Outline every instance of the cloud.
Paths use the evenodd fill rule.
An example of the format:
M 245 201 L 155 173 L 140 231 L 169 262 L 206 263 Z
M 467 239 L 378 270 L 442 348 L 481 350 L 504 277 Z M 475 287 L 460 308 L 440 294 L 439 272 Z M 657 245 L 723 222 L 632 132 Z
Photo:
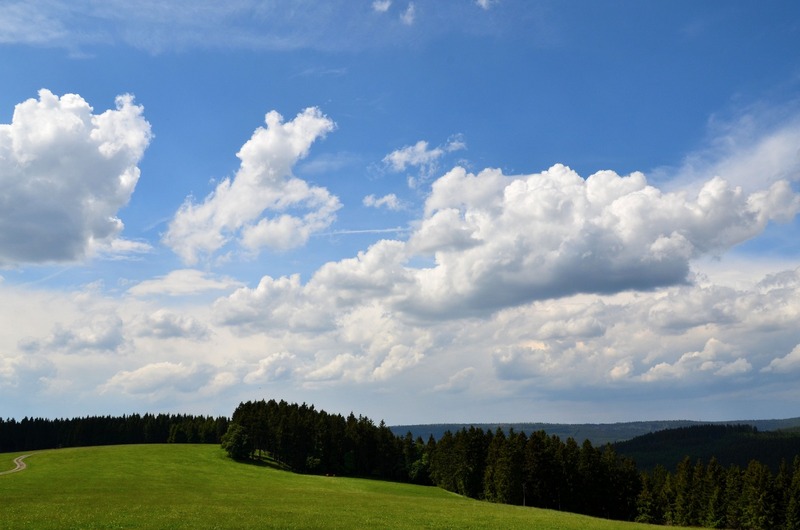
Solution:
M 375 12 L 384 13 L 388 11 L 391 6 L 392 2 L 391 0 L 374 0 L 372 3 L 372 7 Z
M 95 242 L 93 249 L 96 256 L 102 259 L 114 260 L 137 259 L 138 256 L 151 253 L 154 249 L 150 244 L 144 241 L 136 241 L 117 238 L 110 241 Z
M 454 135 L 444 144 L 430 149 L 428 141 L 420 140 L 415 144 L 398 149 L 385 156 L 382 161 L 386 169 L 393 172 L 402 172 L 408 170 L 416 170 L 417 174 L 411 174 L 407 176 L 408 186 L 413 189 L 428 181 L 439 171 L 440 165 L 447 155 L 454 152 L 466 149 L 466 144 L 461 135 Z
M 323 264 L 304 284 L 298 275 L 262 278 L 257 287 L 242 287 L 213 303 L 214 323 L 241 336 L 271 341 L 270 349 L 293 356 L 282 374 L 312 389 L 349 382 L 407 384 L 419 376 L 438 393 L 454 392 L 466 387 L 477 396 L 503 381 L 511 394 L 534 382 L 545 393 L 574 387 L 577 380 L 587 389 L 661 387 L 670 381 L 696 386 L 701 379 L 738 385 L 767 373 L 762 370 L 798 343 L 791 324 L 800 310 L 800 271 L 785 271 L 744 287 L 714 285 L 691 268 L 703 256 L 723 256 L 729 248 L 759 234 L 769 222 L 791 219 L 798 211 L 798 198 L 784 180 L 748 194 L 715 177 L 695 191 L 664 192 L 650 184 L 642 173 L 621 176 L 608 170 L 584 177 L 558 164 L 538 174 L 508 175 L 492 168 L 473 175 L 458 167 L 433 182 L 421 218 L 412 223 L 408 240 L 381 240 L 353 257 Z M 434 374 L 458 374 L 446 382 L 424 374 L 435 366 Z M 264 377 L 271 377 L 271 362 L 265 361 Z M 465 365 L 475 369 L 460 374 Z
M 38 339 L 31 336 L 21 340 L 18 345 L 20 349 L 29 353 L 58 352 L 69 354 L 84 354 L 96 352 L 117 352 L 125 343 L 124 322 L 116 312 L 102 312 L 97 310 L 97 306 L 87 306 L 88 313 L 81 317 L 76 318 L 67 325 L 60 321 L 53 322 L 51 331 L 46 337 Z
M 75 352 L 83 350 L 96 350 L 115 351 L 124 343 L 123 322 L 117 315 L 94 315 L 89 319 L 84 319 L 73 323 L 67 328 L 58 325 L 51 338 L 45 343 L 44 348 L 51 348 L 64 349 L 70 352 Z
M 137 332 L 139 336 L 150 336 L 160 338 L 183 338 L 200 341 L 207 339 L 210 335 L 210 331 L 208 327 L 191 316 L 175 314 L 164 309 L 160 309 L 144 317 L 136 324 Z
M 305 1 L 302 10 L 291 4 L 250 0 L 223 3 L 212 0 L 178 0 L 168 3 L 146 0 L 133 4 L 120 0 L 110 0 L 98 3 L 61 0 L 10 0 L 0 4 L 0 42 L 64 48 L 75 56 L 85 55 L 100 46 L 124 45 L 155 54 L 198 49 L 294 50 L 311 49 L 330 51 L 352 50 L 409 44 L 408 29 L 416 20 L 416 4 L 412 2 L 401 8 L 397 18 L 373 16 L 391 11 L 394 2 L 375 0 L 365 10 L 363 4 L 345 0 L 332 0 L 322 3 Z M 432 22 L 425 30 L 415 32 L 414 44 L 454 31 L 484 35 L 487 31 L 486 24 L 465 14 L 457 3 L 445 3 L 425 13 Z M 529 17 L 506 19 L 509 24 L 532 23 Z M 348 31 L 342 31 L 341 20 L 348 20 Z
M 405 11 L 401 14 L 400 19 L 402 23 L 409 26 L 413 24 L 415 20 L 416 12 L 416 8 L 414 3 L 410 2 L 407 7 Z
M 416 222 L 408 241 L 382 240 L 354 257 L 323 265 L 304 286 L 297 276 L 276 279 L 265 275 L 256 289 L 243 288 L 214 306 L 222 322 L 245 326 L 282 325 L 331 329 L 340 311 L 377 302 L 384 310 L 418 322 L 488 316 L 494 312 L 540 300 L 564 298 L 580 294 L 611 294 L 629 291 L 647 291 L 690 283 L 691 261 L 705 255 L 717 255 L 761 232 L 769 221 L 790 220 L 800 207 L 800 199 L 783 180 L 766 189 L 747 195 L 718 178 L 710 179 L 696 195 L 660 192 L 639 172 L 625 177 L 606 170 L 584 179 L 565 166 L 557 165 L 541 173 L 509 177 L 496 170 L 486 170 L 476 175 L 457 167 L 433 183 L 422 220 Z M 720 324 L 730 321 L 733 308 L 719 305 L 718 298 L 732 292 L 723 290 L 702 292 L 707 298 L 666 300 L 650 309 L 652 322 L 667 332 L 714 321 Z M 595 336 L 603 330 L 596 315 L 572 316 L 541 329 L 541 337 Z
M 584 179 L 568 168 L 558 164 L 539 174 L 508 177 L 496 170 L 487 170 L 475 175 L 457 167 L 433 183 L 425 208 L 425 215 L 409 239 L 408 251 L 434 257 L 434 266 L 413 271 L 416 293 L 408 295 L 400 307 L 409 312 L 448 315 L 481 313 L 534 300 L 583 293 L 612 293 L 627 290 L 645 290 L 687 282 L 690 261 L 703 255 L 717 254 L 762 232 L 769 221 L 790 221 L 800 209 L 800 198 L 785 181 L 777 181 L 768 188 L 748 195 L 717 177 L 707 181 L 695 197 L 683 192 L 665 193 L 650 185 L 640 172 L 625 177 L 606 170 Z
M 198 205 L 189 197 L 175 215 L 162 241 L 171 248 L 188 264 L 194 264 L 202 257 L 210 256 L 234 239 L 246 252 L 255 253 L 264 248 L 283 250 L 303 245 L 311 235 L 328 227 L 335 219 L 335 213 L 341 206 L 339 200 L 322 187 L 312 186 L 292 175 L 292 168 L 298 160 L 306 157 L 312 143 L 334 129 L 334 123 L 315 108 L 308 108 L 297 115 L 294 120 L 284 123 L 281 115 L 274 111 L 269 112 L 265 119 L 267 127 L 258 128 L 237 154 L 242 164 L 233 179 L 225 179 Z
M 769 365 L 762 369 L 762 372 L 789 373 L 796 372 L 800 367 L 800 343 L 793 350 L 786 355 L 772 360 Z
M 295 356 L 287 352 L 278 352 L 270 355 L 258 361 L 256 368 L 245 375 L 243 381 L 247 384 L 256 384 L 270 381 L 289 376 L 293 369 L 293 364 L 295 361 Z
M 476 5 L 485 10 L 486 10 L 490 9 L 493 4 L 497 3 L 498 0 L 475 0 Z
M 140 175 L 138 165 L 151 139 L 150 124 L 143 118 L 143 107 L 134 104 L 131 95 L 117 96 L 115 109 L 95 114 L 92 107 L 79 95 L 67 94 L 60 97 L 43 88 L 37 98 L 16 105 L 11 123 L 0 125 L 0 266 L 79 261 L 97 253 L 109 256 L 148 250 L 148 245 L 119 239 L 123 224 L 116 214 L 130 199 Z
M 435 386 L 433 390 L 438 392 L 442 391 L 456 393 L 464 392 L 468 389 L 471 382 L 475 377 L 475 369 L 472 367 L 467 367 L 450 376 L 446 382 Z
M 68 31 L 59 20 L 55 17 L 55 13 L 48 14 L 32 2 L 7 2 L 0 9 L 0 43 L 19 43 L 39 45 L 60 41 L 67 37 Z
M 240 282 L 227 277 L 217 278 L 206 272 L 194 269 L 181 269 L 172 271 L 165 276 L 143 281 L 128 289 L 128 293 L 135 296 L 165 295 L 174 296 L 182 296 L 198 294 L 210 291 L 229 290 L 241 286 Z
M 407 146 L 392 152 L 384 157 L 383 161 L 394 171 L 403 171 L 410 166 L 429 166 L 444 154 L 444 150 L 441 148 L 428 149 L 428 142 L 420 140 L 414 146 Z
M 50 380 L 57 376 L 57 370 L 54 364 L 44 356 L 27 354 L 18 356 L 0 356 L 0 395 L 12 393 L 16 390 L 22 391 L 28 395 L 44 388 Z
M 450 139 L 446 144 L 429 149 L 429 142 L 422 140 L 418 141 L 416 144 L 398 149 L 390 153 L 383 158 L 384 164 L 391 170 L 397 172 L 401 172 L 413 167 L 421 170 L 424 176 L 431 176 L 438 168 L 438 161 L 447 153 L 456 151 L 466 149 L 466 145 L 460 135 Z
M 283 327 L 298 331 L 317 331 L 327 329 L 331 326 L 332 309 L 312 295 L 307 297 L 300 284 L 299 274 L 275 279 L 264 275 L 256 288 L 241 287 L 228 297 L 219 299 L 213 304 L 217 321 L 226 325 L 232 325 L 244 330 L 252 329 L 256 332 L 264 328 Z
M 101 388 L 101 393 L 122 393 L 130 395 L 143 395 L 153 398 L 158 398 L 172 391 L 183 393 L 196 392 L 209 383 L 211 379 L 208 368 L 193 364 L 175 363 L 166 361 L 148 364 L 134 370 L 127 370 L 121 371 L 112 376 Z
M 674 379 L 685 380 L 709 374 L 720 377 L 728 377 L 746 373 L 752 370 L 752 365 L 745 359 L 741 357 L 730 359 L 732 355 L 732 347 L 714 338 L 710 338 L 701 351 L 695 351 L 682 354 L 678 360 L 673 363 L 661 362 L 649 369 L 641 378 L 645 381 L 656 381 L 664 379 Z
M 680 188 L 691 189 L 707 175 L 719 175 L 734 186 L 740 187 L 747 193 L 779 181 L 800 182 L 800 152 L 797 147 L 800 143 L 800 119 L 796 108 L 781 107 L 769 109 L 757 104 L 753 108 L 745 109 L 734 119 L 713 118 L 709 126 L 711 139 L 703 149 L 688 154 L 679 168 L 659 168 L 655 173 L 656 179 L 665 180 L 670 189 Z
M 153 299 L 125 296 L 113 301 L 96 285 L 73 292 L 48 293 L 0 283 L 0 320 L 12 333 L 0 335 L 0 391 L 6 399 L 29 400 L 33 388 L 41 398 L 73 403 L 79 393 L 83 408 L 116 402 L 122 411 L 159 403 L 196 407 L 200 411 L 225 413 L 230 404 L 250 398 L 255 386 L 267 384 L 277 392 L 331 399 L 327 390 L 347 388 L 348 394 L 362 396 L 379 389 L 372 406 L 379 412 L 400 392 L 412 403 L 459 399 L 474 403 L 503 399 L 542 403 L 565 398 L 589 408 L 603 396 L 640 400 L 645 392 L 650 403 L 674 402 L 674 387 L 697 398 L 754 389 L 792 388 L 788 378 L 798 367 L 796 320 L 800 314 L 800 268 L 763 277 L 739 288 L 718 286 L 692 274 L 694 281 L 655 290 L 572 295 L 533 301 L 475 316 L 423 319 L 401 308 L 407 288 L 414 283 L 414 269 L 406 259 L 404 242 L 387 240 L 351 259 L 329 263 L 303 284 L 298 276 L 262 279 L 257 288 L 242 287 L 218 299 L 209 313 L 206 305 L 182 300 L 179 307 L 158 308 Z
M 371 194 L 364 197 L 363 202 L 364 206 L 376 208 L 384 207 L 390 210 L 395 211 L 403 209 L 403 205 L 396 195 L 392 193 L 378 198 Z

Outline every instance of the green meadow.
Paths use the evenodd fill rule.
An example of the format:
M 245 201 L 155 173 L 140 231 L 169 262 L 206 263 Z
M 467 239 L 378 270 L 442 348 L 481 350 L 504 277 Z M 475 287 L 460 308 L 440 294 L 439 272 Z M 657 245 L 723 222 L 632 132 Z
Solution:
M 27 470 L 0 476 L 0 529 L 85 529 L 148 528 L 156 529 L 307 528 L 463 528 L 620 529 L 641 529 L 658 527 L 609 521 L 559 512 L 487 503 L 464 498 L 437 488 L 351 478 L 299 475 L 269 467 L 233 462 L 218 446 L 169 444 L 73 448 L 37 452 L 26 458 Z M 14 458 L 25 453 L 0 454 L 0 471 L 14 469 Z

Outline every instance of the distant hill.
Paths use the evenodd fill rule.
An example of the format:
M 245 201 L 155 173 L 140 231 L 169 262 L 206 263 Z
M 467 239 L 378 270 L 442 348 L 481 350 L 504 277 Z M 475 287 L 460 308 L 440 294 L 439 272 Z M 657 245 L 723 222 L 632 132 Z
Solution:
M 512 428 L 517 432 L 521 431 L 527 434 L 543 430 L 549 435 L 556 435 L 563 440 L 570 437 L 581 443 L 587 439 L 595 446 L 626 441 L 643 435 L 665 430 L 702 425 L 746 425 L 754 427 L 760 431 L 770 431 L 794 429 L 800 430 L 800 417 L 786 419 L 756 420 L 742 420 L 719 422 L 704 422 L 685 420 L 673 420 L 594 424 L 512 423 L 472 423 L 398 425 L 389 427 L 395 434 L 402 436 L 410 431 L 414 438 L 421 437 L 426 441 L 431 435 L 438 440 L 448 430 L 452 432 L 472 426 L 486 430 L 495 430 L 499 427 L 507 431 Z
M 776 472 L 784 459 L 790 466 L 794 458 L 800 454 L 800 430 L 793 427 L 783 430 L 761 431 L 751 425 L 696 425 L 650 433 L 625 441 L 613 445 L 617 453 L 632 458 L 640 469 L 649 470 L 660 464 L 673 472 L 680 461 L 687 457 L 692 461 L 700 460 L 706 463 L 714 456 L 723 467 L 735 465 L 745 468 L 751 460 L 758 460 Z

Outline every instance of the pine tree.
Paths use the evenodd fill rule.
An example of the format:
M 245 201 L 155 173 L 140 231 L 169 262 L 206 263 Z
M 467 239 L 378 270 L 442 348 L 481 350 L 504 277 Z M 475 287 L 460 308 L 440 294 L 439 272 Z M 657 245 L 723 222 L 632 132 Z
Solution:
M 774 498 L 772 486 L 772 477 L 770 471 L 763 463 L 753 460 L 749 464 L 743 475 L 742 498 L 742 522 L 745 527 L 756 530 L 769 530 L 774 528 Z
M 724 469 L 713 456 L 706 468 L 706 476 L 704 482 L 708 492 L 706 499 L 705 512 L 702 522 L 703 526 L 710 528 L 726 528 L 726 515 L 727 509 L 725 491 L 725 478 Z
M 792 469 L 792 475 L 788 493 L 788 500 L 785 515 L 785 522 L 784 526 L 786 530 L 800 530 L 800 455 L 794 458 Z

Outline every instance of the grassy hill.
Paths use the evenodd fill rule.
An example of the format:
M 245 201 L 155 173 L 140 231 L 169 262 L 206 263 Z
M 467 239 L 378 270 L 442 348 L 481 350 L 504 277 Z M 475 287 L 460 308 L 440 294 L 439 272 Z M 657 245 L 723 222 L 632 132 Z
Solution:
M 299 475 L 267 467 L 237 463 L 229 459 L 219 447 L 211 445 L 138 445 L 63 449 L 38 452 L 27 458 L 28 469 L 0 477 L 0 529 L 169 528 L 173 529 L 236 528 L 472 528 L 614 529 L 631 530 L 657 527 L 609 521 L 551 511 L 487 503 L 464 498 L 437 488 L 348 478 Z M 20 453 L 0 454 L 0 471 L 14 468 L 13 460 Z

